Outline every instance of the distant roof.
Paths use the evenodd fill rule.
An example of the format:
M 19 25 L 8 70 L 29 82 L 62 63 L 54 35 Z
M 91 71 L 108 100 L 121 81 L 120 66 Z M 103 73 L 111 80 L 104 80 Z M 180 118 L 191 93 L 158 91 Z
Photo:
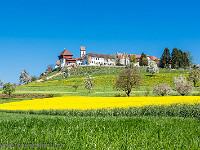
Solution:
M 74 59 L 78 60 L 83 60 L 83 58 L 81 57 L 77 58 Z
M 66 48 L 59 56 L 68 55 L 73 56 Z
M 109 58 L 113 58 L 113 56 L 104 54 L 99 54 L 91 53 L 87 53 L 87 56 L 90 57 L 104 58 L 108 57 Z
M 117 53 L 119 57 L 120 56 L 122 59 L 124 56 L 124 54 L 120 53 Z M 128 59 L 128 54 L 127 57 Z
M 56 65 L 59 66 L 60 64 L 60 60 L 57 60 Z
M 151 59 L 155 61 L 156 60 L 160 60 L 158 58 L 154 56 L 150 56 Z

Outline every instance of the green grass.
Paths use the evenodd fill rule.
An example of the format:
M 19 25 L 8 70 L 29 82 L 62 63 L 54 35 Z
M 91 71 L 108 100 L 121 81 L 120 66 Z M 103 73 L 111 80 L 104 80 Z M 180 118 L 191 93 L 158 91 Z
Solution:
M 160 106 L 155 105 L 139 107 L 120 108 L 106 109 L 98 109 L 78 110 L 30 110 L 26 110 L 28 111 L 22 110 L 0 110 L 0 112 L 14 113 L 29 114 L 36 114 L 43 115 L 41 114 L 50 115 L 69 116 L 97 116 L 95 117 L 102 116 L 150 116 L 154 116 L 183 117 L 195 117 L 199 119 L 200 119 L 200 103 L 195 103 L 197 104 L 173 104 L 168 106 L 164 105 L 160 105 Z
M 24 144 L 38 144 L 42 143 L 62 144 L 62 149 L 108 149 L 112 150 L 123 149 L 194 149 L 199 149 L 200 129 L 200 121 L 194 118 L 162 117 L 90 117 L 75 117 L 57 116 L 35 115 L 9 114 L 0 112 L 0 124 L 1 144 L 13 144 L 17 143 Z

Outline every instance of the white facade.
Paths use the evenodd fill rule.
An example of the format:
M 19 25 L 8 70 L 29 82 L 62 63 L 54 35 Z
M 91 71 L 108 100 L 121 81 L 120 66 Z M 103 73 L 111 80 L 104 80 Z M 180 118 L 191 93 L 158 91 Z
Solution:
M 98 66 L 114 66 L 115 64 L 115 59 L 106 59 L 103 57 L 91 57 L 85 56 L 88 57 L 83 59 L 83 64 L 82 62 L 83 65 Z M 87 63 L 86 61 L 87 58 Z

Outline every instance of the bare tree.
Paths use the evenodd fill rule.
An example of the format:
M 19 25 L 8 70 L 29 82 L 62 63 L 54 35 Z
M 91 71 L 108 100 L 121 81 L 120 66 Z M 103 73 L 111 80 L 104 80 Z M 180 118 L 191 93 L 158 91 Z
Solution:
M 138 69 L 137 67 L 132 68 L 134 69 L 130 69 L 130 68 L 122 70 L 118 77 L 117 77 L 114 87 L 115 88 L 119 90 L 123 90 L 127 95 L 129 97 L 133 87 L 137 88 L 140 87 L 142 79 Z

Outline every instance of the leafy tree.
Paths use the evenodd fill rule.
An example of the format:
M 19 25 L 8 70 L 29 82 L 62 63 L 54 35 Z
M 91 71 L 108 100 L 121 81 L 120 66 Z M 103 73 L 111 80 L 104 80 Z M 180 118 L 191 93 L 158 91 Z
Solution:
M 90 75 L 88 75 L 88 77 L 84 79 L 84 87 L 89 90 L 89 92 L 90 94 L 92 89 L 95 84 L 94 79 L 95 78 Z
M 6 82 L 3 86 L 3 90 L 2 93 L 10 96 L 8 97 L 10 98 L 12 93 L 15 92 L 15 86 L 11 84 L 10 83 L 9 81 L 7 84 Z
M 151 72 L 152 74 L 157 73 L 159 73 L 159 70 L 157 65 L 155 61 L 151 60 L 147 68 L 147 72 Z
M 177 78 L 175 76 L 174 80 L 175 86 L 175 90 L 183 96 L 188 94 L 192 92 L 193 90 L 193 84 L 191 82 L 187 82 L 186 79 L 186 77 L 185 76 L 181 76 Z
M 143 66 L 148 66 L 148 58 L 143 58 L 142 60 Z
M 28 71 L 24 69 L 21 73 L 20 78 L 19 76 L 20 80 L 20 83 L 23 83 L 27 84 L 31 81 L 31 77 L 30 77 L 28 72 L 26 72 Z
M 142 66 L 147 66 L 148 64 L 148 60 L 145 54 L 144 55 L 144 51 L 141 55 L 140 59 L 139 60 L 139 65 Z
M 170 50 L 167 48 L 165 48 L 160 60 L 160 67 L 163 68 L 169 68 L 169 64 L 171 59 L 170 54 Z
M 122 70 L 118 77 L 117 77 L 114 87 L 115 88 L 119 90 L 123 90 L 129 98 L 132 88 L 137 87 L 139 87 L 141 84 L 141 79 L 142 81 L 141 74 L 139 74 L 139 71 L 137 67 L 132 68 L 134 69 L 130 69 L 130 68 Z
M 194 86 L 195 88 L 198 81 L 199 83 L 200 79 L 200 73 L 198 69 L 193 69 L 189 72 L 188 79 L 188 80 L 194 83 Z
M 133 63 L 137 63 L 137 59 L 136 59 L 135 55 L 130 55 L 130 62 Z

